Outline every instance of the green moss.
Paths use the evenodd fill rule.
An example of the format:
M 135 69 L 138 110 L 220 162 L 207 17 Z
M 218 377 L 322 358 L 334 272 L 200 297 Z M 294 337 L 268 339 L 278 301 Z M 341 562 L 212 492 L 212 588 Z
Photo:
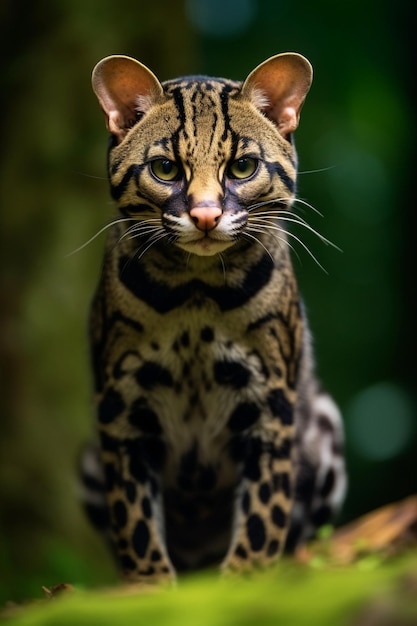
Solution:
M 405 558 L 367 570 L 353 566 L 347 568 L 315 570 L 310 567 L 289 562 L 283 562 L 268 572 L 257 573 L 250 577 L 223 579 L 210 575 L 185 578 L 173 589 L 127 595 L 122 592 L 106 591 L 92 593 L 79 591 L 19 610 L 5 620 L 12 626 L 82 626 L 86 623 L 90 626 L 127 626 L 139 624 L 197 626 L 293 626 L 344 626 L 365 623 L 358 618 L 385 608 L 398 624 L 411 625 L 417 623 L 417 595 L 415 586 L 417 582 L 413 576 L 417 565 L 417 552 Z

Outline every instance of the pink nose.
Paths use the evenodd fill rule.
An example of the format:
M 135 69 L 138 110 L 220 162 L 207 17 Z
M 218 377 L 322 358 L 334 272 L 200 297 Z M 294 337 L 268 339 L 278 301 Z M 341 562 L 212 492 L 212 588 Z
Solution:
M 193 221 L 198 229 L 204 231 L 209 231 L 214 229 L 217 225 L 219 221 L 222 214 L 222 210 L 216 206 L 195 206 L 190 211 L 190 216 Z

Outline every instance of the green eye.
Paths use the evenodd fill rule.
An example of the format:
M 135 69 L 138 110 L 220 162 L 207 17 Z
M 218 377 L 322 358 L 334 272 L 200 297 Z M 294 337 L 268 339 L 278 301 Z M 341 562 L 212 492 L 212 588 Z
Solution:
M 250 157 L 243 157 L 233 162 L 229 165 L 229 174 L 232 178 L 239 179 L 245 179 L 250 177 L 256 171 L 258 164 L 257 159 Z
M 176 180 L 179 176 L 180 170 L 176 163 L 170 160 L 166 159 L 156 159 L 150 163 L 150 167 L 153 174 L 156 178 L 163 181 L 168 182 Z

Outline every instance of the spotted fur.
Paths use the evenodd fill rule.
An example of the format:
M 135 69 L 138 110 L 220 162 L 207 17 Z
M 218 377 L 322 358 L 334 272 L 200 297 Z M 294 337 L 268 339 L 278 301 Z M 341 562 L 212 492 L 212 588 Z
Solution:
M 91 331 L 99 445 L 86 450 L 83 466 L 86 505 L 96 524 L 107 533 L 125 578 L 130 581 L 172 579 L 177 571 L 219 563 L 224 570 L 243 570 L 275 561 L 286 545 L 292 547 L 330 519 L 342 501 L 345 483 L 341 418 L 332 400 L 320 390 L 315 378 L 308 328 L 290 259 L 285 226 L 295 194 L 296 156 L 291 137 L 311 81 L 311 65 L 297 53 L 274 56 L 254 70 L 243 84 L 223 79 L 191 77 L 161 83 L 147 68 L 129 57 L 115 56 L 104 59 L 94 68 L 93 84 L 112 136 L 108 166 L 111 193 L 121 215 L 111 225 L 100 282 L 92 307 Z

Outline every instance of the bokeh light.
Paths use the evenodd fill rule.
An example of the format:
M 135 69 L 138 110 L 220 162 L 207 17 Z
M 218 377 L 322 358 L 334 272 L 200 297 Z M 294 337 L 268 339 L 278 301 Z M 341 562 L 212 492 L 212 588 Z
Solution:
M 416 423 L 412 401 L 402 388 L 390 382 L 381 382 L 363 390 L 354 397 L 347 409 L 345 417 L 350 445 L 363 457 L 376 461 L 383 461 L 399 455 L 405 451 L 415 432 Z
M 247 29 L 254 17 L 256 12 L 256 6 L 254 0 L 186 0 L 186 8 L 187 14 L 192 24 L 203 34 L 216 37 L 225 37 L 239 34 Z

